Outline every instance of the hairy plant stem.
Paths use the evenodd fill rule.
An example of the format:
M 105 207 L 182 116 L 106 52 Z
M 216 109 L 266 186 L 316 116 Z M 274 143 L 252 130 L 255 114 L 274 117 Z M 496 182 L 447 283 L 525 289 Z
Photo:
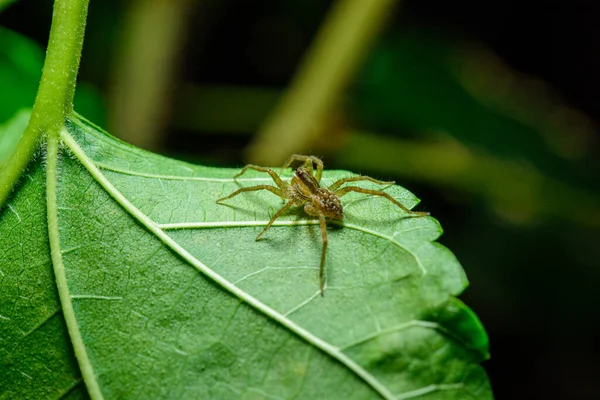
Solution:
M 88 7 L 88 0 L 55 0 L 54 9 L 48 47 L 40 84 L 30 120 L 28 125 L 22 137 L 10 159 L 0 174 L 0 206 L 4 205 L 12 190 L 20 178 L 38 146 L 43 135 L 58 137 L 66 116 L 73 111 L 73 100 L 82 47 Z

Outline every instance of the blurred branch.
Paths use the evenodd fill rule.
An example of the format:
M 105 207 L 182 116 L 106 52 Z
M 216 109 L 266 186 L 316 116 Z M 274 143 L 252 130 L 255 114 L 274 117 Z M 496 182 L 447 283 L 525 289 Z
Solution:
M 391 0 L 338 0 L 327 17 L 312 46 L 307 53 L 289 88 L 276 109 L 264 123 L 255 139 L 246 152 L 250 161 L 265 165 L 279 165 L 293 152 L 306 152 L 321 134 L 328 116 L 336 105 L 340 96 L 360 64 L 367 50 L 386 21 L 397 1 Z
M 550 178 L 531 166 L 503 160 L 477 153 L 457 142 L 448 140 L 436 143 L 427 143 L 385 138 L 376 135 L 353 131 L 343 146 L 336 153 L 334 161 L 340 166 L 360 171 L 362 169 L 398 176 L 404 176 L 412 180 L 459 189 L 484 198 L 491 208 L 503 217 L 512 221 L 526 223 L 549 217 L 595 227 L 600 226 L 600 199 L 595 195 L 563 182 Z
M 197 3 L 193 0 L 133 0 L 130 5 L 124 24 L 124 30 L 121 41 L 122 45 L 117 57 L 113 71 L 110 106 L 111 129 L 125 141 L 147 149 L 156 149 L 161 141 L 160 136 L 164 128 L 169 109 L 173 81 L 181 54 L 182 41 L 186 31 L 191 8 Z

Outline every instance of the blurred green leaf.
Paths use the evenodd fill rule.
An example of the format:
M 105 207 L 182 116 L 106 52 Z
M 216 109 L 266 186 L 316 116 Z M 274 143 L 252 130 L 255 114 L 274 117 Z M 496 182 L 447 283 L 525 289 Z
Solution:
M 439 33 L 415 29 L 393 32 L 376 47 L 355 86 L 352 111 L 359 125 L 373 131 L 424 136 L 437 139 L 448 134 L 470 147 L 481 149 L 496 157 L 529 163 L 545 173 L 573 184 L 594 187 L 598 177 L 585 160 L 594 128 L 582 114 L 567 108 L 551 90 L 541 82 L 521 76 L 503 64 L 501 60 L 480 45 Z
M 11 4 L 16 2 L 16 0 L 0 0 L 0 12 L 1 12 L 6 8 L 11 5 Z
M 77 86 L 74 99 L 74 109 L 79 113 L 86 116 L 101 126 L 106 126 L 107 122 L 107 111 L 103 99 L 99 90 L 94 86 L 85 82 L 81 82 Z
M 31 109 L 23 109 L 16 114 L 8 121 L 0 126 L 0 168 L 4 165 L 16 147 L 18 142 L 22 135 L 29 121 L 31 113 Z
M 37 89 L 41 76 L 41 71 L 43 64 L 43 52 L 36 43 L 5 28 L 0 27 L 0 85 L 2 92 L 0 99 L 0 122 L 8 121 L 19 109 L 29 108 L 33 106 Z
M 2 91 L 0 98 L 0 123 L 7 121 L 20 109 L 33 107 L 41 76 L 44 59 L 44 52 L 37 43 L 15 32 L 0 26 L 0 87 Z M 76 110 L 92 118 L 100 124 L 106 124 L 106 110 L 100 94 L 95 88 L 88 84 L 82 83 L 77 88 L 74 101 Z
M 233 198 L 228 206 L 216 204 L 214 200 L 244 185 L 270 182 L 257 172 L 234 182 L 235 170 L 194 166 L 147 153 L 112 138 L 85 121 L 74 119 L 62 134 L 63 146 L 58 158 L 59 179 L 46 183 L 44 161 L 33 161 L 22 184 L 0 215 L 0 338 L 0 398 L 57 398 L 66 393 L 74 397 L 83 396 L 78 366 L 85 373 L 87 387 L 97 385 L 105 398 L 285 398 L 492 399 L 489 383 L 479 362 L 488 357 L 487 336 L 474 314 L 455 298 L 467 284 L 463 270 L 450 251 L 434 242 L 442 231 L 434 218 L 407 218 L 404 212 L 384 199 L 351 194 L 344 198 L 347 220 L 330 228 L 327 267 L 328 287 L 324 297 L 319 296 L 317 270 L 321 247 L 318 223 L 292 213 L 278 221 L 260 243 L 253 239 L 282 202 L 267 192 Z M 56 186 L 58 212 L 55 229 L 46 225 L 46 188 Z M 395 185 L 388 192 L 411 208 L 418 202 L 415 196 Z M 349 175 L 347 171 L 326 172 L 324 182 Z M 68 328 L 78 358 L 77 365 L 65 340 Z M 53 244 L 53 261 L 48 248 L 49 235 L 60 239 Z M 60 306 L 53 272 L 57 280 L 66 279 L 66 285 L 58 287 Z

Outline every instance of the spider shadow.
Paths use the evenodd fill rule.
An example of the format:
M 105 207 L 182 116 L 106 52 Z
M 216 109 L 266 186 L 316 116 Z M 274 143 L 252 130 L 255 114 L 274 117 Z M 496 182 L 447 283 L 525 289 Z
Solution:
M 244 215 L 258 217 L 259 215 L 258 211 L 264 214 L 264 218 L 270 219 L 272 215 L 285 205 L 287 201 L 272 195 L 274 200 L 267 203 L 269 207 L 265 207 L 265 201 L 257 192 L 244 196 L 244 200 L 251 203 L 257 207 L 251 208 L 234 204 L 236 198 L 231 198 L 225 201 L 216 203 L 219 205 L 228 207 Z
M 317 229 L 309 229 L 310 235 L 320 238 L 318 218 L 309 216 L 303 209 L 303 205 L 291 208 L 279 218 L 274 223 L 269 229 L 258 241 L 267 243 L 271 246 L 280 246 L 282 241 L 287 242 L 291 242 L 298 241 L 289 237 L 292 235 L 300 235 L 296 229 L 286 229 L 287 235 L 275 234 L 273 232 L 284 231 L 278 228 L 309 228 L 315 225 Z M 286 204 L 288 200 L 274 201 L 278 204 L 270 204 L 266 209 L 264 202 L 257 196 L 248 196 L 247 200 L 257 205 L 257 208 L 249 208 L 245 206 L 240 206 L 224 202 L 219 204 L 230 208 L 244 216 L 252 217 L 258 219 L 264 216 L 265 221 L 270 220 L 274 214 Z M 290 221 L 298 223 L 290 226 L 282 226 L 277 224 L 278 221 Z M 305 224 L 299 223 L 301 221 L 314 221 L 314 224 L 310 223 Z M 259 228 L 266 226 L 266 221 L 265 225 Z
M 297 223 L 289 226 L 280 226 L 274 225 L 257 241 L 261 242 L 264 241 L 269 243 L 269 247 L 279 247 L 284 244 L 298 244 L 303 238 L 308 236 L 308 241 L 315 244 L 315 248 L 320 250 L 322 246 L 322 240 L 320 230 L 319 221 L 317 217 L 310 216 L 303 210 L 303 206 L 298 206 L 287 211 L 282 217 L 290 217 L 289 221 Z M 336 223 L 335 225 L 331 220 L 327 220 L 327 229 L 340 230 L 344 227 Z M 282 231 L 286 234 L 277 234 L 276 231 Z M 276 210 L 269 214 L 271 216 L 278 210 Z M 284 230 L 279 228 L 289 228 Z M 301 223 L 305 221 L 308 223 Z
M 345 211 L 345 217 L 346 215 L 345 221 L 350 222 L 348 223 L 355 222 L 362 224 L 369 222 L 372 224 L 374 222 L 373 218 L 362 214 L 357 215 L 350 212 L 346 213 Z M 393 218 L 388 219 L 388 221 L 394 221 L 398 222 L 407 220 L 414 219 L 424 218 L 424 216 L 414 215 L 403 215 L 405 216 L 400 216 Z M 336 225 L 340 223 L 336 223 Z
M 368 201 L 379 200 L 387 200 L 380 197 L 371 195 L 371 196 L 364 197 L 352 200 L 346 204 L 344 204 L 344 208 L 345 220 L 358 222 L 362 223 L 366 222 L 373 221 L 373 218 L 366 213 L 353 213 L 352 209 L 355 204 L 364 202 Z M 423 216 L 406 214 L 392 219 L 395 221 L 401 221 L 416 218 L 423 218 Z M 401 212 L 405 212 L 399 208 L 398 208 Z

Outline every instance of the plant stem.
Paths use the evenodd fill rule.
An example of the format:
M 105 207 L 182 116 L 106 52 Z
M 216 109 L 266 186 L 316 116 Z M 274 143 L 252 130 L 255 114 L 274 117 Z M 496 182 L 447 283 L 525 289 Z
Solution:
M 338 0 L 334 4 L 315 40 L 304 59 L 287 92 L 276 109 L 263 125 L 256 138 L 248 149 L 249 159 L 253 162 L 266 165 L 279 165 L 293 152 L 305 153 L 321 134 L 328 117 L 335 107 L 343 91 L 359 66 L 367 50 L 386 21 L 397 1 L 393 0 Z
M 66 116 L 72 112 L 77 73 L 78 72 L 88 7 L 88 0 L 55 0 L 54 5 L 52 24 L 47 52 L 40 85 L 30 121 L 22 137 L 10 159 L 0 174 L 0 206 L 4 204 L 22 174 L 37 148 L 43 134 L 58 136 Z

